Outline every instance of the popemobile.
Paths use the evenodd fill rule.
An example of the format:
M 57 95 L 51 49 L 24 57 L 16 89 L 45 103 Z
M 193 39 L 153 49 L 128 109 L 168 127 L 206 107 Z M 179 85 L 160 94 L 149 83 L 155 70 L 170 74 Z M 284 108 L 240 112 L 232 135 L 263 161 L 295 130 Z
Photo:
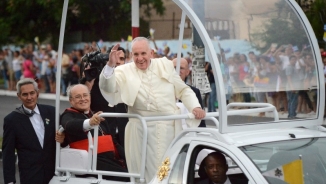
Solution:
M 209 153 L 216 151 L 221 152 L 226 158 L 228 166 L 227 177 L 237 183 L 260 184 L 270 183 L 275 184 L 283 183 L 296 184 L 326 184 L 326 130 L 323 124 L 325 97 L 324 67 L 315 35 L 303 11 L 294 0 L 199 0 L 174 0 L 175 5 L 182 12 L 180 25 L 178 58 L 180 58 L 184 35 L 186 21 L 191 21 L 192 31 L 194 56 L 192 66 L 192 82 L 194 86 L 201 75 L 205 74 L 202 67 L 206 61 L 211 64 L 216 85 L 218 108 L 217 112 L 208 112 L 205 118 L 208 128 L 186 128 L 173 140 L 162 159 L 162 164 L 157 170 L 157 175 L 148 183 L 159 184 L 191 184 L 208 178 L 201 164 L 204 157 Z M 60 148 L 57 144 L 56 176 L 51 180 L 51 184 L 88 184 L 102 183 L 118 184 L 122 182 L 101 179 L 105 175 L 118 176 L 130 178 L 130 183 L 145 183 L 144 177 L 146 156 L 147 128 L 146 122 L 157 120 L 184 119 L 189 118 L 188 113 L 172 116 L 150 117 L 142 117 L 136 114 L 101 113 L 102 117 L 129 117 L 141 119 L 143 126 L 142 165 L 140 173 L 125 173 L 102 171 L 96 170 L 98 131 L 96 126 L 95 130 L 94 141 L 89 134 L 89 151 L 67 148 Z M 65 0 L 61 30 L 59 51 L 62 50 L 63 36 L 68 0 Z M 96 177 L 80 178 L 75 175 L 90 174 Z M 300 111 L 311 111 L 304 113 Z

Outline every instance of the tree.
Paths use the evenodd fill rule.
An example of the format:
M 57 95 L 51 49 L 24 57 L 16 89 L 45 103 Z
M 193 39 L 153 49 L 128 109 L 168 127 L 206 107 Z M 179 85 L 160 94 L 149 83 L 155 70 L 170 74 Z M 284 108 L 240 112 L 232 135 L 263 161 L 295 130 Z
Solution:
M 41 41 L 51 37 L 53 43 L 57 44 L 59 36 L 60 27 L 63 5 L 63 0 L 2 0 L 0 3 L 0 32 L 0 43 L 4 44 L 9 43 L 21 43 L 32 42 L 35 36 L 39 37 Z M 83 0 L 69 0 L 69 5 L 66 22 L 66 35 L 71 35 L 78 32 L 82 33 L 82 37 L 83 41 L 90 41 L 97 40 L 100 38 L 106 40 L 120 40 L 121 37 L 126 38 L 131 32 L 131 0 L 91 0 L 87 1 Z M 144 8 L 146 15 L 150 16 L 149 12 L 153 8 L 159 15 L 163 15 L 165 9 L 164 9 L 162 0 L 140 0 L 140 7 Z M 140 24 L 146 24 L 141 19 Z M 148 27 L 146 27 L 146 31 L 148 32 Z
M 315 34 L 316 34 L 317 40 L 319 40 L 319 43 L 324 46 L 325 44 L 325 42 L 323 40 L 324 29 L 323 28 L 326 23 L 326 11 L 325 13 L 326 1 L 324 0 L 315 0 L 307 11 L 305 11 L 307 17 L 313 29 Z
M 322 44 L 324 48 L 325 47 L 325 43 L 323 40 L 324 29 L 323 28 L 326 23 L 326 11 L 325 13 L 326 1 L 324 0 L 296 0 L 296 1 L 303 10 L 305 13 L 313 29 L 318 41 L 321 46 Z
M 276 16 L 270 19 L 263 24 L 260 30 L 255 32 L 250 35 L 255 47 L 260 51 L 265 52 L 269 48 L 272 43 L 276 43 L 279 45 L 290 44 L 300 46 L 309 44 L 309 42 L 300 20 L 299 20 L 297 16 L 291 8 L 286 1 L 280 1 L 275 4 L 277 12 Z

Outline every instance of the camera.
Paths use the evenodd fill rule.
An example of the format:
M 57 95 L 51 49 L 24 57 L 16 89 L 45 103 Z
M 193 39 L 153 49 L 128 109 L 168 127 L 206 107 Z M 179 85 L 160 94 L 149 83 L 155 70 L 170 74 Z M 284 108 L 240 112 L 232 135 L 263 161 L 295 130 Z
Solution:
M 82 71 L 84 72 L 86 81 L 90 81 L 98 77 L 101 72 L 101 71 L 106 64 L 106 63 L 109 59 L 109 54 L 105 53 L 101 53 L 99 49 L 98 51 L 91 52 L 84 55 L 82 58 L 83 69 L 87 68 L 89 65 L 90 67 L 89 69 Z

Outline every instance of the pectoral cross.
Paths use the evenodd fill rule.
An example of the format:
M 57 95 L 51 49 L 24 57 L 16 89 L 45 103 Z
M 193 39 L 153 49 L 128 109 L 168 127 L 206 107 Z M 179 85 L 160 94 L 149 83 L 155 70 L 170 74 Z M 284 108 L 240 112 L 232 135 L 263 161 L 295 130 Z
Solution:
M 152 102 L 148 99 L 147 98 L 144 102 L 147 108 L 147 110 L 150 110 L 150 104 L 152 104 Z

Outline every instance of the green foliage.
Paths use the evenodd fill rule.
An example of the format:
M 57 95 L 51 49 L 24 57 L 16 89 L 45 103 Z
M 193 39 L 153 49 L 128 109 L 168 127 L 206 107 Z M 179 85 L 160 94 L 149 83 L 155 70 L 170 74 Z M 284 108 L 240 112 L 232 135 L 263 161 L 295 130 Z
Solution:
M 0 32 L 0 43 L 4 44 L 9 43 L 23 43 L 32 42 L 37 35 L 41 42 L 48 38 L 52 38 L 52 42 L 56 45 L 57 44 L 59 35 L 63 5 L 64 0 L 0 0 Z M 127 36 L 131 34 L 131 0 L 69 0 L 69 4 L 65 30 L 67 35 L 83 31 L 82 38 L 83 41 L 92 41 L 100 39 L 109 40 L 120 40 L 120 38 L 127 38 Z M 145 8 L 148 16 L 153 8 L 158 14 L 162 15 L 164 11 L 162 0 L 140 0 L 140 6 Z M 148 33 L 148 27 L 146 29 Z
M 304 45 L 309 44 L 305 31 L 302 26 L 300 21 L 290 8 L 285 1 L 280 1 L 282 2 L 276 4 L 277 10 L 278 8 L 277 16 L 271 19 L 261 26 L 259 30 L 254 31 L 250 36 L 252 41 L 257 49 L 264 52 L 269 48 L 272 43 L 276 43 L 279 45 L 285 45 L 290 44 L 300 46 Z
M 323 39 L 324 30 L 323 28 L 326 23 L 326 11 L 325 13 L 326 1 L 324 0 L 315 0 L 308 11 L 305 12 L 307 16 L 309 21 L 311 24 L 318 41 L 319 40 L 322 41 Z
M 314 1 L 308 0 L 295 0 L 304 11 L 313 29 L 317 39 L 322 47 L 325 47 L 325 43 L 323 40 L 324 29 L 323 28 L 324 24 L 326 24 L 326 14 L 325 10 L 326 4 L 326 0 L 312 0 Z
M 269 48 L 272 43 L 278 43 L 278 45 L 288 45 L 286 44 L 298 45 L 303 46 L 301 45 L 307 44 L 307 38 L 305 35 L 304 30 L 303 30 L 299 27 L 295 27 L 293 23 L 293 22 L 287 20 L 277 19 L 271 19 L 270 21 L 263 25 L 265 31 L 253 33 L 251 36 L 254 41 L 254 43 L 256 42 L 255 46 L 261 51 L 265 51 Z M 262 40 L 265 44 L 259 44 Z

